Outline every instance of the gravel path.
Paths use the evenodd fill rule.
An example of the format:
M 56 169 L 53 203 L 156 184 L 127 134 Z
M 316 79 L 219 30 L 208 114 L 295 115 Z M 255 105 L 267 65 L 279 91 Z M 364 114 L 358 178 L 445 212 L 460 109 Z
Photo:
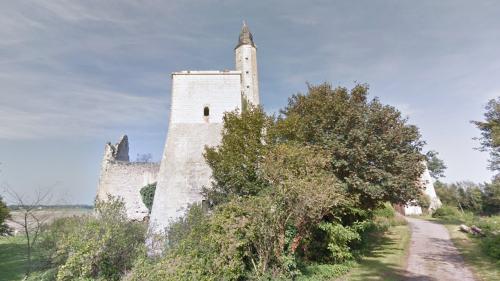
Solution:
M 454 280 L 470 281 L 474 280 L 473 276 L 470 270 L 465 267 L 463 259 L 451 241 L 450 236 L 446 228 L 442 225 L 424 220 L 406 217 L 411 229 L 411 243 L 409 252 L 407 268 L 408 276 L 407 280 Z

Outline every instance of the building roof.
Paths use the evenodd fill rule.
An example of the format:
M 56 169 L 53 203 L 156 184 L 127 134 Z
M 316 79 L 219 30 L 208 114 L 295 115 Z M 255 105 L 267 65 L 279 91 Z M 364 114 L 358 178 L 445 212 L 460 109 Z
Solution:
M 244 20 L 243 25 L 239 36 L 239 40 L 237 45 L 235 48 L 235 49 L 241 46 L 242 45 L 250 45 L 254 47 L 255 47 L 254 40 L 253 42 L 253 37 L 245 21 Z

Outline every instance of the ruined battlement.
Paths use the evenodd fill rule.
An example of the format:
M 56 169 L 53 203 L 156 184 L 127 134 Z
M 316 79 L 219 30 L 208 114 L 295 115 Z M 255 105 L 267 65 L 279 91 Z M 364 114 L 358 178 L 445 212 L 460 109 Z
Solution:
M 157 181 L 160 163 L 138 162 L 129 162 L 129 148 L 128 137 L 125 135 L 121 137 L 119 142 L 114 145 L 110 143 L 106 143 L 101 169 L 96 199 L 106 200 L 108 195 L 123 198 L 128 218 L 141 221 L 149 215 L 149 211 L 144 204 L 140 195 L 140 189 L 146 185 Z

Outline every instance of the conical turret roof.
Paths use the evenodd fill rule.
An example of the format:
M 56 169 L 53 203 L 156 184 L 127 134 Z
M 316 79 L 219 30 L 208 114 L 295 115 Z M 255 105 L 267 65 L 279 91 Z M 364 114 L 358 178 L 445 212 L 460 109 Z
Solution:
M 255 47 L 255 45 L 253 41 L 253 37 L 245 21 L 244 20 L 243 25 L 239 36 L 239 40 L 237 46 L 234 48 L 237 48 L 242 45 L 253 45 L 251 46 Z

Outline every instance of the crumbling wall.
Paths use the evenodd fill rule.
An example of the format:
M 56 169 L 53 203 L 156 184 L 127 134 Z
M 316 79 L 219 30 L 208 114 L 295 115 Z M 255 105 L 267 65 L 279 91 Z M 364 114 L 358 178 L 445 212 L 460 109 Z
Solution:
M 140 190 L 143 186 L 157 181 L 159 169 L 159 163 L 147 163 L 129 162 L 129 157 L 128 153 L 129 147 L 127 136 L 123 136 L 115 146 L 110 143 L 106 144 L 97 193 L 97 199 L 107 200 L 108 194 L 117 197 L 121 197 L 124 201 L 128 218 L 134 220 L 143 220 L 148 214 L 148 210 L 142 201 Z

